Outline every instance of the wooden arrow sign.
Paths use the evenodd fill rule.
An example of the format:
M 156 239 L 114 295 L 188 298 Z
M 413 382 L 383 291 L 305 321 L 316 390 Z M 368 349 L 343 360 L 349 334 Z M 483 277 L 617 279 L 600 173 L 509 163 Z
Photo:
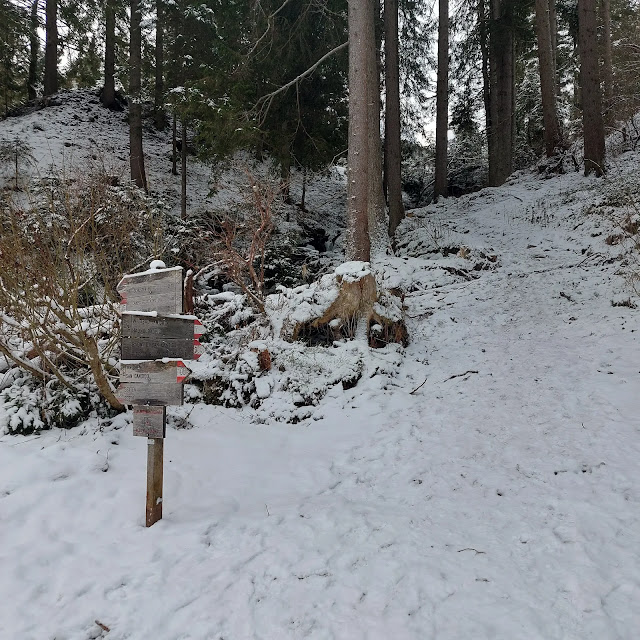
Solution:
M 171 316 L 146 314 L 131 312 L 126 312 L 122 314 L 122 337 L 133 338 L 160 338 L 193 340 L 195 333 L 194 317 L 189 316 L 181 316 L 175 315 Z
M 150 361 L 144 360 L 142 361 L 121 361 L 120 382 L 141 383 L 147 384 L 178 383 L 183 383 L 186 378 L 191 374 L 191 370 L 181 360 L 158 360 Z
M 123 338 L 121 346 L 121 356 L 123 360 L 155 360 L 168 358 L 171 359 L 181 359 L 185 360 L 198 359 L 204 351 L 203 347 L 198 340 L 170 339 L 160 339 Z
M 198 338 L 202 334 L 204 329 L 201 323 L 193 316 L 176 316 L 156 315 L 126 312 L 122 316 L 122 345 L 121 359 L 126 360 L 153 360 L 166 358 L 175 359 L 197 359 L 204 353 Z
M 122 298 L 122 307 L 124 311 L 136 311 L 165 313 L 169 314 L 182 312 L 183 304 L 183 292 L 182 266 L 166 269 L 155 269 L 144 272 L 126 275 L 121 280 L 116 288 Z
M 124 382 L 120 384 L 116 390 L 116 397 L 122 404 L 131 405 L 183 405 L 183 384 L 169 383 L 149 383 L 145 384 Z

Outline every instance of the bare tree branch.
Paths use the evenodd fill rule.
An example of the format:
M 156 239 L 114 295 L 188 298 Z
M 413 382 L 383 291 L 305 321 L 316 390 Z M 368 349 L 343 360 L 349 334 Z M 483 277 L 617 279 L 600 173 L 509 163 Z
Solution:
M 259 119 L 262 123 L 268 112 L 274 98 L 278 95 L 286 91 L 293 86 L 298 84 L 301 80 L 310 75 L 325 61 L 332 56 L 348 46 L 348 42 L 344 42 L 328 52 L 310 67 L 306 70 L 284 85 L 272 92 L 261 97 L 254 107 L 259 110 L 260 115 Z

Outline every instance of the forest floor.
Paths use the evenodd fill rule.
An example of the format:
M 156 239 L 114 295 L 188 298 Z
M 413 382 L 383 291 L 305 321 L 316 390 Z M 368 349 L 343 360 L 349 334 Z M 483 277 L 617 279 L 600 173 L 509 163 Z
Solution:
M 606 181 L 569 174 L 545 180 L 532 172 L 521 172 L 506 185 L 411 212 L 401 231 L 398 256 L 382 259 L 378 276 L 388 284 L 404 286 L 410 342 L 407 348 L 374 350 L 367 355 L 367 374 L 352 390 L 333 385 L 307 418 L 294 425 L 270 420 L 268 409 L 227 409 L 198 404 L 189 407 L 192 429 L 169 428 L 165 445 L 164 518 L 150 529 L 144 527 L 146 439 L 132 437 L 128 414 L 107 423 L 89 422 L 79 429 L 0 437 L 0 637 L 15 640 L 250 640 L 319 639 L 366 640 L 636 640 L 640 626 L 640 318 L 625 276 L 638 268 L 634 247 L 613 237 L 626 214 L 618 196 L 638 175 L 640 156 L 630 152 L 619 156 Z

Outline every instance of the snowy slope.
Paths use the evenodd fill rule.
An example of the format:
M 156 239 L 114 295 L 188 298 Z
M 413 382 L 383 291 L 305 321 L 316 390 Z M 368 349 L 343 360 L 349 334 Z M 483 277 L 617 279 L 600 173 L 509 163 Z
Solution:
M 128 416 L 74 430 L 0 438 L 0 638 L 23 640 L 125 640 L 365 639 L 370 640 L 633 640 L 640 630 L 640 473 L 638 311 L 613 304 L 631 297 L 623 276 L 638 265 L 625 243 L 609 245 L 604 240 L 617 229 L 608 216 L 589 210 L 638 173 L 640 156 L 625 154 L 605 182 L 572 174 L 545 180 L 524 172 L 507 185 L 413 212 L 402 226 L 400 255 L 378 265 L 379 275 L 389 286 L 404 285 L 411 342 L 399 360 L 391 349 L 371 352 L 367 375 L 354 389 L 331 388 L 307 419 L 294 426 L 273 421 L 269 401 L 256 410 L 230 410 L 198 404 L 174 410 L 165 445 L 164 519 L 148 530 L 144 526 L 146 440 L 132 437 Z M 179 428 L 187 412 L 193 429 Z

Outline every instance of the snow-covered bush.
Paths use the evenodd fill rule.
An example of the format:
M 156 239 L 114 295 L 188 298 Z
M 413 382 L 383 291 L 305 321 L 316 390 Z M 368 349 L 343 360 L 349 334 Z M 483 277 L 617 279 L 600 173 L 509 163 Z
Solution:
M 262 369 L 258 357 L 258 352 L 249 345 L 253 340 L 268 336 L 268 330 L 264 318 L 259 316 L 249 303 L 245 294 L 227 291 L 216 294 L 208 294 L 198 299 L 196 312 L 208 329 L 201 341 L 205 345 L 206 353 L 199 362 L 193 364 L 194 371 L 190 380 L 199 390 L 201 399 L 206 403 L 234 407 L 241 407 L 255 402 L 255 379 Z
M 88 417 L 97 400 L 86 389 L 74 393 L 54 379 L 43 384 L 31 376 L 22 375 L 0 393 L 0 433 L 19 434 L 25 435 L 52 427 L 67 429 L 72 428 Z

